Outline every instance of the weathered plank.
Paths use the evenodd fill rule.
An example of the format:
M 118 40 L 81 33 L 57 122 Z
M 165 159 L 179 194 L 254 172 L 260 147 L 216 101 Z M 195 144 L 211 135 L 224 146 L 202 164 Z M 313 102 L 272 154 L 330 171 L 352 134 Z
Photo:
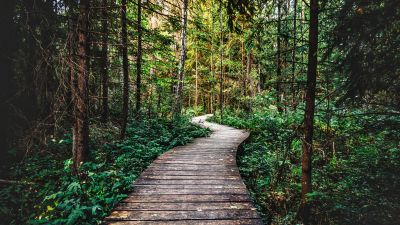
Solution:
M 219 195 L 203 194 L 195 195 L 191 194 L 181 195 L 172 195 L 174 194 L 168 195 L 157 194 L 151 195 L 143 195 L 133 194 L 121 202 L 140 202 L 147 203 L 145 202 L 162 203 L 167 203 L 201 202 L 249 202 L 250 198 L 247 194 L 243 195 L 244 194 L 238 195 L 231 194 Z
M 140 177 L 143 179 L 149 179 L 168 180 L 238 180 L 241 178 L 237 176 L 226 176 L 210 175 L 206 175 L 186 176 L 182 176 L 176 175 L 178 176 L 166 175 L 144 175 Z
M 221 163 L 221 164 L 180 164 L 173 164 L 169 163 L 165 162 L 167 163 L 155 163 L 149 166 L 149 168 L 159 167 L 164 168 L 173 167 L 177 167 L 190 169 L 191 168 L 194 170 L 199 170 L 204 169 L 206 169 L 201 167 L 204 167 L 214 170 L 216 169 L 223 168 L 229 168 L 236 169 L 236 165 L 232 164 L 226 165 Z
M 166 203 L 162 204 L 144 203 L 120 203 L 116 210 L 124 210 L 128 211 L 135 210 L 140 210 L 145 211 L 143 210 L 154 211 L 174 211 L 172 210 L 179 211 L 194 211 L 215 210 L 219 210 L 242 209 L 254 209 L 250 202 L 218 202 L 196 203 L 190 203 L 184 202 L 186 203 Z
M 141 175 L 134 184 L 133 192 L 117 206 L 111 214 L 103 222 L 108 225 L 163 224 L 186 225 L 193 224 L 224 225 L 257 225 L 262 223 L 252 203 L 246 188 L 241 179 L 236 163 L 236 152 L 239 144 L 248 136 L 247 132 L 216 124 L 205 122 L 205 117 L 195 117 L 193 121 L 203 126 L 209 127 L 214 131 L 208 138 L 198 138 L 188 145 L 176 147 L 156 159 Z
M 223 189 L 228 188 L 228 189 L 232 188 L 239 189 L 246 189 L 245 185 L 237 184 L 232 185 L 228 185 L 224 184 L 225 185 L 205 184 L 201 185 L 201 184 L 192 185 L 172 184 L 136 184 L 135 183 L 134 188 L 140 188 L 159 189 L 210 189 L 208 188 L 217 189 Z
M 247 190 L 244 188 L 229 188 L 227 187 L 222 189 L 220 188 L 202 188 L 180 189 L 171 189 L 152 187 L 145 187 L 141 186 L 139 187 L 135 187 L 135 193 L 144 195 L 161 194 L 166 194 L 170 195 L 172 194 L 176 195 L 181 194 L 193 194 L 195 195 L 202 194 L 246 194 Z
M 194 225 L 262 225 L 261 221 L 258 219 L 233 219 L 229 220 L 187 220 L 157 221 L 111 221 L 105 222 L 105 225 L 189 225 L 187 224 Z
M 138 221 L 145 220 L 149 221 L 156 220 L 154 221 L 163 220 L 196 220 L 207 219 L 211 220 L 232 219 L 232 218 L 239 219 L 255 219 L 259 218 L 255 210 L 248 210 L 240 209 L 242 210 L 232 209 L 227 210 L 193 211 L 142 211 L 138 210 L 128 211 L 124 211 L 116 210 L 112 212 L 110 216 L 105 219 L 108 220 L 121 220 Z
M 160 185 L 164 184 L 165 185 L 169 184 L 180 185 L 245 185 L 239 180 L 154 180 L 144 179 L 140 179 L 135 182 L 135 184 L 140 185 L 158 184 Z
M 227 170 L 223 171 L 206 171 L 186 170 L 153 170 L 151 171 L 147 171 L 142 174 L 145 175 L 156 175 L 161 173 L 165 175 L 180 176 L 178 175 L 191 176 L 200 175 L 204 176 L 208 176 L 213 175 L 213 176 L 217 175 L 222 176 L 236 176 L 240 174 L 236 171 Z

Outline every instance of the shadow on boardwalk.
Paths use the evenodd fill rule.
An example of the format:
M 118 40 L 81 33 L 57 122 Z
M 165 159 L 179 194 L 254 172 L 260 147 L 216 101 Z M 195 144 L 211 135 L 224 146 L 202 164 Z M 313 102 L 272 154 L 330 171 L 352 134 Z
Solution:
M 167 152 L 156 159 L 134 184 L 134 191 L 114 209 L 110 216 L 105 219 L 104 224 L 111 225 L 157 224 L 211 224 L 215 225 L 262 224 L 259 216 L 253 206 L 247 190 L 241 179 L 236 163 L 236 153 L 238 146 L 249 136 L 247 132 L 229 127 L 204 121 L 207 116 L 193 117 L 193 121 L 214 130 L 210 137 L 196 139 L 193 143 L 175 148 Z

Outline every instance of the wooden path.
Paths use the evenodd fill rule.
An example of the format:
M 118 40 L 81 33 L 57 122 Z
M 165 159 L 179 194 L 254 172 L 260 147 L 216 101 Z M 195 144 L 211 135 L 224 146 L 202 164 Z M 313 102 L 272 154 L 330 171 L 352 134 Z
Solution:
M 210 128 L 214 131 L 210 137 L 196 139 L 193 143 L 175 148 L 162 155 L 151 164 L 134 184 L 134 190 L 127 199 L 123 200 L 105 220 L 103 224 L 112 225 L 160 224 L 187 225 L 197 224 L 220 225 L 257 225 L 262 223 L 252 203 L 247 190 L 241 179 L 236 163 L 236 152 L 239 144 L 248 137 L 248 132 L 212 123 L 205 122 L 206 116 L 193 118 L 194 122 Z

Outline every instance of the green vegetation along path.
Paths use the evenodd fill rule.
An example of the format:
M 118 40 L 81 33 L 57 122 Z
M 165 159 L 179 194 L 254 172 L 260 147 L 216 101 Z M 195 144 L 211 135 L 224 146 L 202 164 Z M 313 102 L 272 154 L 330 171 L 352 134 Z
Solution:
M 134 189 L 125 200 L 123 200 L 105 220 L 105 224 L 110 225 L 161 224 L 207 224 L 211 225 L 262 224 L 259 216 L 253 206 L 247 190 L 241 179 L 236 163 L 236 154 L 239 144 L 245 140 L 249 134 L 244 131 L 225 126 L 207 122 L 205 120 L 207 116 L 194 117 L 193 122 L 210 128 L 214 131 L 210 137 L 196 139 L 193 143 L 175 148 L 157 158 L 134 184 Z

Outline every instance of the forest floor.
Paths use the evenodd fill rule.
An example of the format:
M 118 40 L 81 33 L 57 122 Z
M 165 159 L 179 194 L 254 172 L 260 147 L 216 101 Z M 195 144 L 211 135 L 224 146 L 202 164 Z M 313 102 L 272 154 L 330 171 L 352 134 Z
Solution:
M 312 204 L 312 224 L 322 224 L 331 225 L 335 224 L 348 225 L 358 224 L 371 225 L 387 225 L 400 224 L 399 183 L 400 163 L 399 139 L 399 118 L 366 114 L 362 116 L 352 117 L 344 117 L 336 116 L 332 118 L 332 127 L 327 131 L 324 114 L 319 114 L 316 118 L 314 145 L 315 149 L 313 157 L 313 192 L 309 195 L 309 199 Z M 221 116 L 217 114 L 209 120 L 240 129 L 245 129 L 251 133 L 250 137 L 242 144 L 237 156 L 237 162 L 241 176 L 265 224 L 299 224 L 297 215 L 301 198 L 301 177 L 302 137 L 301 133 L 297 133 L 295 128 L 300 126 L 304 113 L 303 109 L 281 113 L 264 97 L 256 99 L 252 112 L 237 110 L 225 111 L 221 122 Z M 334 149 L 330 149 L 329 141 L 334 141 Z
M 132 191 L 133 183 L 154 160 L 162 154 L 177 146 L 182 146 L 192 142 L 195 138 L 208 136 L 211 131 L 189 122 L 189 118 L 185 117 L 178 121 L 160 118 L 152 119 L 145 118 L 141 121 L 130 121 L 127 128 L 127 134 L 124 140 L 119 139 L 119 129 L 118 124 L 112 121 L 105 124 L 91 124 L 90 129 L 90 150 L 89 161 L 81 165 L 81 172 L 86 176 L 75 176 L 71 170 L 71 153 L 72 135 L 68 130 L 50 140 L 47 144 L 35 147 L 23 160 L 8 167 L 0 165 L 2 173 L 8 171 L 8 174 L 1 174 L 0 179 L 15 180 L 20 182 L 0 186 L 0 225 L 42 224 L 51 225 L 63 224 L 68 225 L 87 225 L 100 224 L 104 217 L 110 214 L 111 210 Z
M 120 225 L 127 224 L 262 224 L 259 216 L 251 201 L 249 194 L 241 178 L 236 163 L 236 152 L 240 144 L 248 137 L 249 133 L 245 131 L 213 123 L 206 122 L 207 116 L 194 117 L 193 122 L 214 130 L 210 137 L 199 138 L 187 145 L 176 147 L 157 158 L 142 174 L 135 182 L 133 192 L 114 209 L 110 216 L 105 219 L 107 224 L 116 224 Z

